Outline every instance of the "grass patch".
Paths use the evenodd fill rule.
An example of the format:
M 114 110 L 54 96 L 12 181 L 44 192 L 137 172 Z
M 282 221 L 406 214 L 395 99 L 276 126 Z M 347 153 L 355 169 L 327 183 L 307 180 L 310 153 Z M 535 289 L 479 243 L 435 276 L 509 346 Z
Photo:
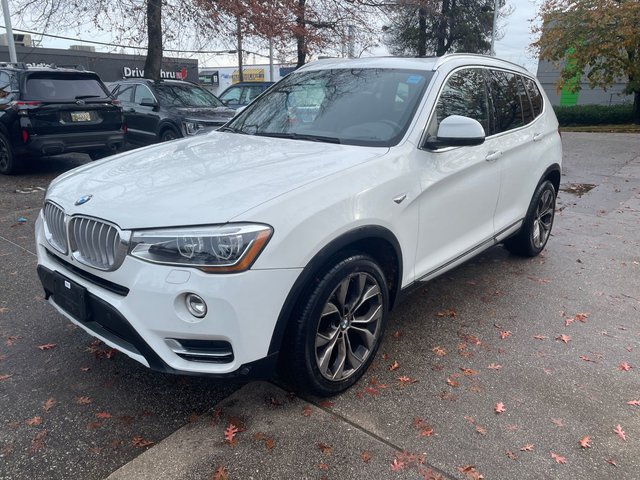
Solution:
M 640 133 L 640 125 L 632 124 L 616 124 L 614 125 L 589 125 L 567 126 L 560 126 L 560 132 L 578 132 L 601 133 Z

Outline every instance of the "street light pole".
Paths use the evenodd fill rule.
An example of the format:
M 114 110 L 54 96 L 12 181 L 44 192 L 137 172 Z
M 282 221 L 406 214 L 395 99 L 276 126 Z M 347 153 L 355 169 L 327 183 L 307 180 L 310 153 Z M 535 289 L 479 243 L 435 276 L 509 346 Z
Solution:
M 495 42 L 497 31 L 498 10 L 499 8 L 499 0 L 495 0 L 494 6 L 493 19 L 493 23 L 491 41 L 491 50 L 490 52 L 491 56 L 495 56 Z
M 9 47 L 10 61 L 13 63 L 17 63 L 17 56 L 16 52 L 10 15 L 8 3 L 8 0 L 2 0 L 2 7 L 3 11 L 6 30 L 8 49 Z

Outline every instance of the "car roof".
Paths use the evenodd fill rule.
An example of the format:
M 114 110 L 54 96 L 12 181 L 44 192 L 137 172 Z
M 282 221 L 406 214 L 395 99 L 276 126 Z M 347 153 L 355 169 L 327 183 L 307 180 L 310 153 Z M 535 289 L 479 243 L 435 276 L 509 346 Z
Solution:
M 434 71 L 444 66 L 448 68 L 454 68 L 458 66 L 478 65 L 491 66 L 513 70 L 531 75 L 526 69 L 517 64 L 486 55 L 470 54 L 449 54 L 441 57 L 369 57 L 352 59 L 338 58 L 324 59 L 311 62 L 299 68 L 298 71 L 349 68 L 389 68 Z

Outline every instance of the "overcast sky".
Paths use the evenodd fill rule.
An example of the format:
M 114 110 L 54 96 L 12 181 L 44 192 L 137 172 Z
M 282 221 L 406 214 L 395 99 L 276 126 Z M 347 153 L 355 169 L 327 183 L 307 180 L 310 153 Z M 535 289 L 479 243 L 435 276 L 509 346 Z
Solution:
M 532 73 L 536 73 L 537 67 L 537 62 L 528 51 L 528 47 L 533 40 L 530 33 L 531 25 L 530 20 L 536 16 L 536 0 L 507 0 L 507 4 L 512 7 L 513 13 L 509 16 L 500 20 L 499 25 L 505 36 L 496 42 L 496 53 L 498 57 L 505 59 L 524 66 L 529 69 Z M 200 66 L 218 66 L 227 65 L 232 66 L 237 61 L 233 55 L 221 56 L 206 55 L 199 57 Z M 67 48 L 72 44 L 81 42 L 54 39 L 45 37 L 42 42 L 42 47 L 57 48 Z M 94 32 L 83 32 L 78 37 L 106 42 L 114 41 L 106 35 L 101 35 L 97 38 Z M 14 24 L 14 28 L 24 28 L 30 30 L 37 30 L 37 28 L 31 25 Z M 375 54 L 386 54 L 385 48 L 376 49 Z M 266 58 L 256 57 L 256 61 L 262 63 L 267 62 Z M 128 50 L 124 53 L 144 53 L 139 50 Z M 74 36 L 73 32 L 61 33 L 66 36 Z M 253 58 L 249 57 L 248 61 L 253 63 Z M 96 50 L 103 50 L 99 46 Z

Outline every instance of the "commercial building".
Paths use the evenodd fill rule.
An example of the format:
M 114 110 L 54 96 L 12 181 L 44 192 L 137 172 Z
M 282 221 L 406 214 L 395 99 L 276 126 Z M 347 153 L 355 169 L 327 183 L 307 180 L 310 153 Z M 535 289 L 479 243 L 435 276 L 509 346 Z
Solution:
M 202 67 L 199 73 L 200 84 L 207 88 L 216 95 L 221 93 L 231 85 L 239 82 L 239 71 L 238 67 L 213 67 L 215 68 Z M 257 64 L 243 66 L 243 82 L 260 82 L 269 81 L 276 82 L 293 71 L 296 66 L 287 64 L 274 64 L 273 69 L 274 73 L 273 78 L 269 76 L 270 68 L 269 64 Z

